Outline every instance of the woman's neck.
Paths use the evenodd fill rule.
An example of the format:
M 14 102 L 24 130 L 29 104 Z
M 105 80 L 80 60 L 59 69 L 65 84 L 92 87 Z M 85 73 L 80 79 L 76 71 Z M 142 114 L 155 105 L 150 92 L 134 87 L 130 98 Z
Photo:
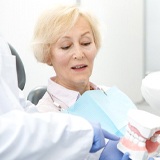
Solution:
M 78 92 L 82 95 L 85 91 L 89 90 L 93 90 L 94 89 L 90 86 L 90 82 L 84 83 L 80 83 L 76 84 L 75 82 L 75 84 L 71 83 L 73 84 L 62 83 L 62 81 L 58 81 L 60 80 L 54 77 L 52 77 L 51 80 L 60 85 L 70 90 L 73 90 Z

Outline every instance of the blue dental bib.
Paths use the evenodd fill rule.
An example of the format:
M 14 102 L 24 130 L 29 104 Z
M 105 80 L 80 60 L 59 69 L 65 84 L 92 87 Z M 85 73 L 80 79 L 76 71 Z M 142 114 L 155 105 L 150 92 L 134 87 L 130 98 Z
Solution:
M 75 104 L 67 109 L 68 110 L 62 111 L 64 112 L 75 115 L 80 116 L 94 123 L 100 123 L 102 128 L 103 128 L 111 133 L 121 136 L 124 135 L 125 128 L 128 122 L 127 117 L 127 113 L 129 109 L 136 109 L 136 107 L 134 103 L 121 91 L 116 87 L 111 87 L 110 89 L 106 91 L 100 90 L 93 90 L 87 91 L 77 100 Z

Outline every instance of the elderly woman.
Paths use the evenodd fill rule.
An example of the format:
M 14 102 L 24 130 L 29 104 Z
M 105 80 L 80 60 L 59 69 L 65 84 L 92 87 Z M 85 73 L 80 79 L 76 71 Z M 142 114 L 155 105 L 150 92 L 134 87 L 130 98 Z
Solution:
M 101 88 L 95 84 L 91 83 L 89 79 L 92 73 L 93 66 L 95 58 L 100 47 L 100 35 L 98 30 L 97 23 L 96 19 L 89 14 L 80 10 L 77 6 L 63 6 L 56 9 L 51 9 L 45 12 L 39 19 L 35 27 L 33 39 L 33 49 L 36 59 L 40 62 L 45 63 L 53 67 L 55 71 L 56 76 L 49 78 L 48 84 L 47 91 L 43 97 L 37 105 L 37 109 L 41 112 L 51 112 L 55 111 L 60 112 L 66 110 L 67 112 L 70 107 L 75 105 L 84 94 L 88 91 L 101 90 Z M 109 140 L 106 145 L 104 150 L 87 156 L 86 159 L 91 159 L 96 160 L 100 158 L 102 160 L 119 160 L 123 158 L 127 160 L 129 155 L 125 156 L 117 149 L 117 141 L 113 141 Z

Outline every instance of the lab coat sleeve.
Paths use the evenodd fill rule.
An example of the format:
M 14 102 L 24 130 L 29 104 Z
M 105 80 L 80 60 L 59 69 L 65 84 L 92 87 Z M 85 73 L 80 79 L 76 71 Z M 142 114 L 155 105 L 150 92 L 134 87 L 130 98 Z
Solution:
M 26 100 L 26 98 L 24 96 L 23 91 L 19 89 L 19 95 L 18 99 L 20 103 L 20 104 L 24 110 L 24 111 L 29 113 L 38 112 L 38 111 L 35 105 L 28 100 Z
M 15 70 L 15 59 L 9 52 L 6 45 L 7 45 L 0 36 L 0 100 L 0 159 L 3 160 L 84 160 L 90 149 L 92 145 L 93 139 L 93 130 L 90 124 L 86 120 L 79 117 L 64 114 L 54 113 L 34 113 L 30 114 L 25 112 L 19 100 L 18 96 L 18 88 Z
M 55 159 L 62 160 L 85 160 L 86 155 L 88 154 L 92 144 L 93 138 L 93 131 L 91 125 L 85 120 L 79 117 L 73 116 L 68 115 L 60 113 L 34 113 L 30 114 L 22 111 L 15 110 L 2 115 L 1 114 L 0 121 L 0 138 L 1 136 L 0 145 L 0 154 L 1 160 L 14 160 L 57 160 Z

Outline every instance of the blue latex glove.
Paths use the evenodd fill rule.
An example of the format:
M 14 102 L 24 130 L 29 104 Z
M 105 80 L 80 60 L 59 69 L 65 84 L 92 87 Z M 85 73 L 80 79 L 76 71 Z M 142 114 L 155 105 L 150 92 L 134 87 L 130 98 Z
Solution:
M 105 146 L 105 138 L 113 140 L 117 140 L 115 141 L 119 140 L 119 136 L 118 138 L 117 136 L 110 133 L 101 128 L 100 124 L 95 124 L 91 123 L 91 124 L 93 128 L 94 133 L 93 142 L 90 152 L 91 153 L 93 153 L 99 150 Z
M 117 145 L 119 141 L 120 140 L 115 141 L 109 140 L 102 152 L 102 153 L 99 160 L 130 160 L 129 155 L 128 153 L 123 154 L 122 152 L 117 149 Z
M 125 154 L 124 152 L 122 159 L 120 160 L 130 160 L 129 155 L 130 154 L 126 152 Z

